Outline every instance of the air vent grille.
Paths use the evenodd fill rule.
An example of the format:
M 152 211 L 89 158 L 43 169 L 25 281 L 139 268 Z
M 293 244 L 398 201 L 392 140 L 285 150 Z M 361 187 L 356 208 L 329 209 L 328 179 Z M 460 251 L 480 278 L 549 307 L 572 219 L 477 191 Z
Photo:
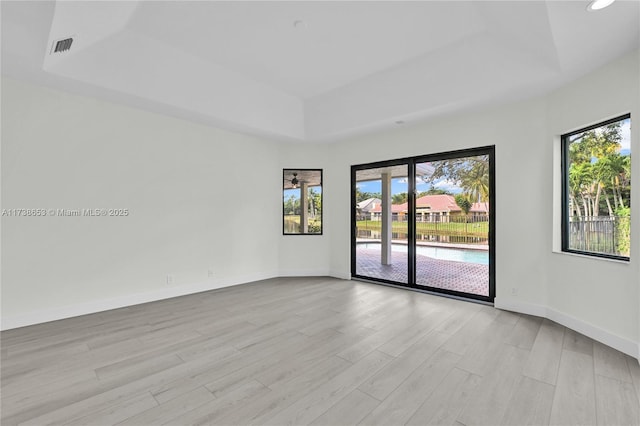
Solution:
M 73 39 L 72 38 L 68 38 L 56 42 L 54 49 L 54 53 L 68 51 L 70 48 L 73 41 Z

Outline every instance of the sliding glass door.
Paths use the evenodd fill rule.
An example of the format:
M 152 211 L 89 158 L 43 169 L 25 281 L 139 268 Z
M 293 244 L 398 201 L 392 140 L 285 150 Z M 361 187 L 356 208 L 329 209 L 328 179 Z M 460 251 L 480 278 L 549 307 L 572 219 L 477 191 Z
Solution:
M 487 147 L 363 165 L 352 166 L 352 277 L 377 281 L 492 302 L 495 296 L 494 273 L 493 156 L 493 147 Z
M 408 203 L 407 199 L 409 180 L 407 164 L 390 164 L 383 167 L 373 167 L 355 171 L 356 184 L 355 189 L 355 240 L 356 253 L 355 274 L 389 282 L 409 284 L 408 265 Z

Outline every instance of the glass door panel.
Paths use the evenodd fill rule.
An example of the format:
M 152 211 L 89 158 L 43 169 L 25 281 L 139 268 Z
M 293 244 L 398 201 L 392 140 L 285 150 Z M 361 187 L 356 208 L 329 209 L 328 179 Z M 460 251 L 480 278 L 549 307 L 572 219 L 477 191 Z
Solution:
M 490 206 L 490 162 L 489 154 L 482 154 L 416 163 L 415 238 L 416 285 L 452 293 L 485 297 L 490 297 L 489 250 Z
M 354 178 L 355 184 L 354 216 L 355 220 L 354 262 L 353 267 L 356 276 L 376 279 L 392 283 L 406 284 L 410 282 L 408 267 L 409 219 L 409 210 L 408 197 L 409 189 L 408 166 L 404 164 L 355 170 Z

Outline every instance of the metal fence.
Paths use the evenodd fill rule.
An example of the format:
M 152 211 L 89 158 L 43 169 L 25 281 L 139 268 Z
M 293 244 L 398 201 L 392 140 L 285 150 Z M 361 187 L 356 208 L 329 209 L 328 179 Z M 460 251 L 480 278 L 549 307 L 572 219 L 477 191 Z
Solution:
M 417 217 L 415 226 L 416 240 L 423 242 L 454 243 L 461 244 L 488 244 L 489 220 L 487 215 L 469 214 L 468 216 L 458 215 L 434 215 Z M 376 240 L 381 239 L 381 220 L 368 220 L 364 218 L 358 218 L 357 225 L 357 238 Z M 394 215 L 392 219 L 392 238 L 402 240 L 407 239 L 408 226 L 405 215 Z
M 606 216 L 591 217 L 593 216 L 581 217 L 575 216 L 569 218 L 569 226 L 568 230 L 569 240 L 569 248 L 575 250 L 615 255 L 628 255 L 629 235 L 622 230 L 629 228 L 630 217 Z

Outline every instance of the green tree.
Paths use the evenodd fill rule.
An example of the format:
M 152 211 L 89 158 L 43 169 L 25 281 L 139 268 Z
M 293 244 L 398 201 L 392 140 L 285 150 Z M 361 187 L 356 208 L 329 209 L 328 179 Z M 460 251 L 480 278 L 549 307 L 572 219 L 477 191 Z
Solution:
M 433 187 L 426 191 L 421 192 L 418 194 L 418 198 L 423 196 L 430 195 L 451 195 L 453 194 L 449 191 L 442 189 Z
M 381 199 L 381 193 L 377 192 L 374 193 L 370 192 L 361 192 L 356 186 L 356 202 L 358 203 L 365 200 L 372 198 L 376 198 Z
M 572 162 L 581 163 L 590 162 L 594 159 L 598 159 L 610 154 L 616 153 L 620 150 L 621 134 L 621 122 L 617 122 L 599 128 L 580 133 L 570 140 L 569 152 L 569 156 Z
M 408 193 L 404 192 L 405 193 L 401 193 L 393 194 L 392 197 L 392 204 L 402 204 L 408 201 Z
M 615 232 L 616 242 L 616 249 L 618 253 L 623 256 L 629 256 L 630 252 L 630 240 L 631 236 L 630 231 L 630 207 L 621 207 L 616 210 Z
M 619 153 L 621 145 L 621 122 L 617 122 L 576 135 L 569 142 L 569 158 L 570 162 L 569 173 L 569 196 L 574 210 L 578 216 L 599 216 L 601 205 L 606 207 L 609 215 L 613 216 L 615 210 L 626 205 L 625 200 L 626 190 L 630 183 L 630 157 Z M 611 197 L 613 201 L 613 207 L 611 203 Z
M 322 212 L 322 198 L 320 193 L 316 192 L 313 188 L 308 188 L 308 206 L 311 219 L 317 216 L 321 216 Z
M 295 195 L 291 195 L 285 200 L 284 205 L 284 211 L 285 215 L 299 215 L 300 213 L 300 200 Z
M 456 203 L 461 209 L 463 212 L 465 216 L 467 216 L 472 207 L 472 203 L 473 204 L 467 196 L 463 194 L 458 194 L 454 197 Z
M 444 179 L 457 183 L 469 197 L 478 202 L 488 201 L 489 197 L 489 155 L 476 156 L 437 161 L 432 163 L 434 167 L 434 172 L 428 177 L 423 178 L 428 182 L 433 183 L 439 180 Z
M 569 194 L 573 209 L 579 217 L 584 216 L 591 216 L 589 200 L 591 196 L 591 191 L 593 180 L 592 166 L 591 163 L 571 163 L 569 170 Z M 581 211 L 581 205 L 584 210 Z
M 488 162 L 478 161 L 473 163 L 473 166 L 461 177 L 460 184 L 466 194 L 473 200 L 478 203 L 489 200 L 489 166 Z

